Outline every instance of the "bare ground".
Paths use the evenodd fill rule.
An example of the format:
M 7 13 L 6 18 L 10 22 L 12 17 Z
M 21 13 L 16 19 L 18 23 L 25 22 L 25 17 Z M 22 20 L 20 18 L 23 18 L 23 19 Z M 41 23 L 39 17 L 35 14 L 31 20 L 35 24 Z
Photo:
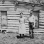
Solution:
M 44 34 L 36 34 L 34 35 L 34 39 L 27 38 L 19 39 L 16 38 L 16 34 L 14 33 L 5 33 L 7 34 L 0 33 L 0 44 L 44 44 Z

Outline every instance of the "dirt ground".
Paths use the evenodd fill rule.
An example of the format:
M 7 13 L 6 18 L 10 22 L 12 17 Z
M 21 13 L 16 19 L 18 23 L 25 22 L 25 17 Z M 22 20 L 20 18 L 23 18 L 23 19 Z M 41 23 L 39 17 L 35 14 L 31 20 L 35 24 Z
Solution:
M 26 38 L 21 39 L 17 39 L 16 36 L 18 34 L 12 33 L 5 33 L 7 34 L 0 33 L 0 44 L 44 44 L 44 34 L 36 34 L 34 35 L 34 39 Z

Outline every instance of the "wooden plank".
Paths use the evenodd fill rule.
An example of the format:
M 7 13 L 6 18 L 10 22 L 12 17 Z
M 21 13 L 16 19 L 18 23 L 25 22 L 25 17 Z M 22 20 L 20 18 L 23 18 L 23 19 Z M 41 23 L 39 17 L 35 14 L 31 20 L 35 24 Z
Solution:
M 16 11 L 7 11 L 7 14 L 20 14 L 20 12 Z
M 44 28 L 44 26 L 38 26 L 43 28 Z
M 14 8 L 14 6 L 0 6 L 0 8 L 5 8 L 6 7 L 10 8 Z
M 17 27 L 8 27 L 8 29 L 18 29 L 19 31 L 19 28 Z M 28 31 L 30 30 L 25 30 Z M 27 27 L 26 29 L 28 29 Z
M 9 9 L 5 7 L 0 7 L 0 11 L 7 11 Z
M 39 14 L 39 16 L 44 16 L 44 13 L 40 13 L 42 14 Z
M 44 18 L 44 17 L 38 17 L 40 18 Z
M 15 17 L 17 16 L 13 17 L 6 17 L 9 18 L 21 18 L 19 17 Z
M 14 7 L 13 8 L 9 8 L 9 11 L 14 11 L 15 10 Z
M 9 25 L 8 23 L 8 27 L 11 26 L 19 27 L 18 26 L 20 25 Z
M 41 21 L 42 20 L 43 22 L 44 18 L 38 20 Z
M 36 29 L 33 30 L 44 30 L 44 29 L 38 28 Z
M 6 26 L 19 26 L 19 24 L 9 24 Z
M 42 23 L 44 23 L 44 22 L 40 21 L 39 20 L 40 25 Z
M 6 16 L 8 17 L 12 17 L 16 18 L 16 17 L 20 18 L 20 16 Z
M 42 10 L 39 11 L 42 13 L 44 13 L 44 11 Z
M 43 34 L 41 33 L 33 33 L 36 34 Z
M 19 25 L 19 22 L 8 22 L 8 24 L 12 24 Z
M 40 19 L 44 19 L 44 18 L 38 18 Z
M 8 22 L 8 24 L 12 23 L 13 24 L 19 24 L 19 22 Z
M 8 17 L 8 19 L 19 19 L 19 17 Z
M 38 17 L 40 18 L 44 18 L 44 17 Z
M 13 24 L 8 24 L 8 26 L 10 26 L 13 27 L 11 26 L 18 27 L 19 27 L 19 24 L 17 23 Z M 27 29 L 30 27 L 28 25 L 24 25 L 26 26 L 26 30 Z
M 44 29 L 44 27 L 40 27 L 38 28 Z
M 14 22 L 19 23 L 19 20 L 8 20 L 8 23 L 16 23 Z M 25 25 L 28 25 L 28 23 L 25 23 Z
M 19 14 L 13 13 L 15 14 L 7 14 L 8 17 L 20 17 L 20 14 Z M 28 15 L 24 15 L 25 18 L 28 18 L 26 16 Z
M 44 22 L 44 20 L 39 20 L 39 22 Z
M 44 25 L 44 22 L 39 22 L 39 25 Z
M 44 30 L 40 30 L 38 31 L 34 30 L 34 32 L 44 32 Z
M 8 2 L 7 0 L 3 3 L 6 4 L 11 4 L 13 3 L 9 0 Z
M 20 24 L 15 22 L 15 24 L 11 23 L 8 23 L 8 25 L 20 25 Z M 24 24 L 28 27 L 30 26 L 28 24 Z
M 14 29 L 16 30 L 12 29 L 14 30 L 10 29 L 7 29 L 6 33 L 7 32 L 18 32 L 18 30 Z
M 44 30 L 44 29 L 38 28 L 39 29 L 34 29 L 34 31 L 37 31 Z
M 15 23 L 16 24 L 20 22 L 12 22 L 14 21 L 10 22 L 10 21 L 7 23 Z
M 44 23 L 38 23 L 40 24 L 44 24 Z
M 38 31 L 40 32 L 35 31 L 34 33 L 44 33 L 44 31 Z
M 31 14 L 28 12 L 23 12 L 23 14 Z
M 18 28 L 7 28 L 7 29 L 18 30 Z
M 8 30 L 5 32 L 18 32 L 18 30 L 16 29 L 11 29 L 7 28 L 9 29 L 0 29 L 3 30 Z
M 8 26 L 15 27 L 19 27 L 19 25 L 9 25 L 9 24 L 6 26 L 10 27 Z M 28 29 L 30 27 L 28 26 L 24 27 Z
M 39 18 L 43 17 L 44 19 L 44 16 L 39 16 Z
M 26 28 L 26 31 L 28 29 L 29 32 L 29 29 L 30 28 Z
M 44 29 L 36 29 L 38 30 L 34 29 L 34 32 L 44 32 Z
M 38 15 L 41 17 L 44 17 L 44 15 L 40 14 L 42 15 Z
M 6 19 L 9 20 L 18 20 L 19 22 L 19 19 Z
M 20 22 L 17 20 L 8 20 L 8 22 Z
M 43 15 L 44 17 L 44 13 L 39 13 L 39 15 Z
M 15 26 L 11 27 L 13 26 L 8 26 L 8 28 L 14 29 L 18 29 L 17 25 L 15 28 Z
M 44 18 L 44 17 L 38 17 L 40 18 Z
M 43 11 L 42 13 L 39 13 L 39 15 L 44 15 Z
M 41 30 L 37 31 L 39 30 L 34 30 L 34 32 L 44 32 L 44 30 Z
M 14 14 L 9 14 L 6 16 L 11 17 L 20 17 L 20 15 Z
M 34 32 L 34 34 L 44 34 L 44 32 Z
M 0 6 L 14 6 L 14 4 L 0 4 Z
M 40 18 L 43 17 L 44 19 L 44 16 L 40 15 L 42 16 L 39 16 Z
M 25 22 L 26 25 L 30 25 L 29 24 Z
M 44 24 L 39 24 L 39 26 L 44 26 Z
M 8 23 L 8 25 L 19 25 L 19 23 Z

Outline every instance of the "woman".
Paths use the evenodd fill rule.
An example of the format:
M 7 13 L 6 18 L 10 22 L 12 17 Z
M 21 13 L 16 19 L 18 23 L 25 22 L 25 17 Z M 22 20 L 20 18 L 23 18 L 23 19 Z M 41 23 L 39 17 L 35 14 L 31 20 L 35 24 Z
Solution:
M 20 37 L 24 37 L 25 32 L 26 34 L 25 23 L 25 17 L 24 19 L 23 13 L 20 13 L 19 25 L 19 31 Z

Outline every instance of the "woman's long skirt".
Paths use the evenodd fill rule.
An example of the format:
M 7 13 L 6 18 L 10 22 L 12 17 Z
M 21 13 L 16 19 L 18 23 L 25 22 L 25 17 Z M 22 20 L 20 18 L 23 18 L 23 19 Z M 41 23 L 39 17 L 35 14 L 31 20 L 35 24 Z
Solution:
M 24 23 L 22 24 L 20 24 L 19 27 L 19 34 L 25 34 L 26 32 L 26 28 Z

